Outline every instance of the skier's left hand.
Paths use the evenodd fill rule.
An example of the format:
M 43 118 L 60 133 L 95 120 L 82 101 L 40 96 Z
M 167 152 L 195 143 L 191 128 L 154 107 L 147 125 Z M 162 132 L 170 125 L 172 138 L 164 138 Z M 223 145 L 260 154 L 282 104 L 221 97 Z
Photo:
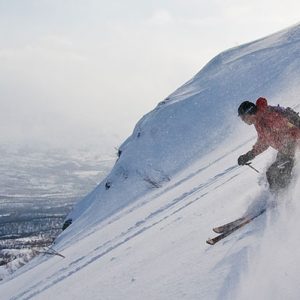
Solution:
M 250 151 L 246 153 L 247 154 L 241 155 L 238 159 L 238 165 L 244 165 L 254 158 L 254 156 L 252 152 L 253 151 Z

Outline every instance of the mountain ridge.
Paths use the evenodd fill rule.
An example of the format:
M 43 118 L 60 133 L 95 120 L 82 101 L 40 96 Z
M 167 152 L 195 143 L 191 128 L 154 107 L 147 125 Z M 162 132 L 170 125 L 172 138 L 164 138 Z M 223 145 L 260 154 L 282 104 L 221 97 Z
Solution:
M 294 300 L 299 294 L 298 285 L 300 258 L 296 251 L 300 245 L 290 232 L 297 222 L 297 215 L 300 211 L 297 196 L 300 189 L 300 183 L 296 175 L 290 190 L 278 199 L 278 208 L 271 210 L 228 238 L 213 247 L 204 244 L 207 237 L 213 235 L 212 228 L 268 205 L 276 200 L 268 191 L 263 171 L 275 155 L 275 151 L 270 150 L 256 158 L 253 163 L 261 172 L 260 176 L 249 168 L 237 166 L 236 158 L 251 148 L 256 136 L 255 130 L 241 123 L 237 116 L 237 105 L 246 98 L 254 100 L 259 96 L 266 96 L 271 104 L 280 100 L 281 105 L 290 105 L 299 103 L 297 82 L 300 78 L 300 43 L 285 44 L 289 34 L 300 31 L 300 24 L 272 36 L 283 44 L 280 48 L 245 56 L 230 66 L 221 63 L 219 57 L 209 63 L 217 72 L 205 67 L 189 81 L 170 95 L 165 103 L 161 103 L 138 123 L 133 133 L 120 147 L 120 156 L 108 177 L 80 202 L 70 216 L 75 222 L 61 234 L 53 247 L 67 258 L 39 256 L 0 285 L 5 299 L 51 299 L 54 293 L 60 299 L 152 299 L 283 299 L 286 295 L 285 287 L 289 288 L 288 294 Z M 268 37 L 260 40 L 260 48 L 269 45 Z M 272 249 L 280 249 L 280 254 L 273 253 Z M 291 252 L 291 259 L 286 255 L 287 249 Z M 295 173 L 299 174 L 300 167 L 296 166 Z M 283 267 L 285 274 L 279 273 Z M 238 54 L 238 48 L 233 49 Z

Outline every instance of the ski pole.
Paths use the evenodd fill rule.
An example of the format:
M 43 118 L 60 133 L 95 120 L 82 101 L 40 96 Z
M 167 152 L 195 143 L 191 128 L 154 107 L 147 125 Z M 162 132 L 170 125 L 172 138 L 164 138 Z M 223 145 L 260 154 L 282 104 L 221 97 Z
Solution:
M 246 165 L 258 173 L 260 173 L 257 169 L 252 166 L 251 163 L 247 163 L 244 165 Z

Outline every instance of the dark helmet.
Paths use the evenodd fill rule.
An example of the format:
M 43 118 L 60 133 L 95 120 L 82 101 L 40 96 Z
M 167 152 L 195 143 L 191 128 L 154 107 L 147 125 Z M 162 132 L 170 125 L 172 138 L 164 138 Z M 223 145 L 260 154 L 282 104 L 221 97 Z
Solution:
M 255 114 L 257 110 L 257 108 L 255 104 L 249 101 L 245 101 L 241 103 L 238 109 L 238 115 L 241 116 L 247 114 Z

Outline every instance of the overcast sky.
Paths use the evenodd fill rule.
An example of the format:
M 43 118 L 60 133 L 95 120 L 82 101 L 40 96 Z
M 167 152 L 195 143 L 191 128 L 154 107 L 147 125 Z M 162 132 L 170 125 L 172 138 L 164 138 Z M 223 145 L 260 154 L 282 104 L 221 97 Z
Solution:
M 14 141 L 46 141 L 60 144 L 76 142 L 85 143 L 88 137 L 101 140 L 101 138 L 117 147 L 131 132 L 139 119 L 177 88 L 191 78 L 211 59 L 220 52 L 232 47 L 257 39 L 285 28 L 299 22 L 300 2 L 291 0 L 254 0 L 250 1 L 230 0 L 106 0 L 0 0 L 0 99 L 1 103 L 0 118 L 0 141 L 7 139 Z

